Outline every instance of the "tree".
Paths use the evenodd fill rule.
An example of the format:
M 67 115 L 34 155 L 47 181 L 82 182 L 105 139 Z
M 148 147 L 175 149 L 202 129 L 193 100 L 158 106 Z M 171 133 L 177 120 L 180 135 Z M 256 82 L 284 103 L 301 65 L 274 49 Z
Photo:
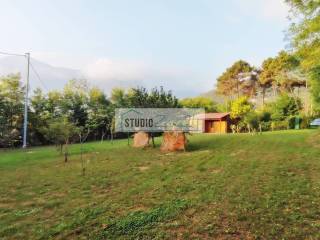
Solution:
M 243 95 L 249 96 L 253 96 L 255 93 L 255 85 L 257 80 L 255 77 L 254 68 L 248 63 L 242 60 L 238 60 L 240 61 L 235 62 L 231 67 L 227 68 L 225 72 L 217 79 L 217 92 L 224 96 L 235 97 L 239 97 Z
M 196 97 L 194 98 L 186 98 L 179 101 L 180 105 L 184 107 L 191 108 L 203 108 L 207 111 L 205 112 L 215 112 L 217 111 L 217 107 L 213 100 L 209 98 L 203 97 Z
M 275 77 L 274 64 L 274 60 L 273 58 L 269 58 L 265 60 L 264 61 L 262 64 L 262 69 L 259 76 L 259 85 L 262 90 L 262 98 L 263 106 L 265 103 L 265 97 L 267 89 L 271 87 L 271 86 L 275 86 Z M 275 91 L 274 92 L 275 94 Z
M 64 148 L 64 161 L 67 162 L 69 153 L 68 148 L 69 144 L 71 143 L 73 138 L 74 138 L 78 135 L 80 130 L 76 126 L 76 125 L 69 121 L 67 116 L 57 118 L 53 119 L 49 122 L 48 127 L 42 129 L 42 131 L 47 140 L 52 142 L 56 144 L 58 146 L 60 146 L 60 150 L 61 154 Z
M 263 101 L 263 106 L 265 103 L 265 97 L 267 89 L 272 88 L 273 90 L 273 95 L 276 96 L 280 92 L 289 92 L 293 95 L 295 94 L 294 90 L 301 87 L 306 86 L 306 79 L 304 74 L 300 71 L 299 66 L 300 63 L 296 56 L 285 51 L 281 51 L 276 57 L 267 59 L 263 62 L 261 71 L 259 77 L 259 85 L 261 89 Z
M 296 50 L 297 54 L 301 60 L 301 66 L 308 74 L 309 85 L 311 86 L 311 91 L 315 105 L 316 105 L 316 111 L 320 112 L 320 44 L 320 40 L 319 36 L 320 32 L 320 1 L 316 0 L 285 0 L 291 7 L 293 15 L 291 18 L 293 21 L 290 29 L 292 46 Z
M 67 115 L 73 123 L 74 123 L 78 126 L 85 126 L 87 120 L 88 114 L 87 109 L 88 111 L 88 103 L 87 105 L 88 98 L 89 86 L 85 80 L 77 80 L 73 79 L 68 82 L 65 86 L 63 92 L 61 102 L 61 109 L 64 115 Z
M 109 131 L 113 115 L 113 108 L 110 102 L 107 98 L 106 96 L 100 89 L 96 88 L 92 88 L 89 92 L 88 108 L 87 113 L 88 111 L 88 117 L 86 123 L 85 128 L 89 129 L 94 132 L 94 137 L 100 136 L 102 141 L 107 133 Z
M 172 91 L 165 91 L 163 87 L 157 88 L 153 88 L 150 92 L 146 88 L 140 87 L 132 88 L 127 91 L 127 92 L 122 89 L 117 88 L 112 90 L 112 94 L 111 99 L 115 107 L 146 108 L 174 108 L 179 106 L 177 97 L 173 96 Z M 110 130 L 114 128 L 114 121 L 111 121 Z M 152 137 L 153 147 L 154 145 L 154 141 L 153 134 L 149 133 Z
M 231 103 L 231 112 L 230 114 L 231 118 L 236 119 L 242 118 L 248 113 L 252 110 L 253 106 L 252 105 L 249 101 L 247 97 L 241 97 L 235 100 Z
M 148 103 L 148 106 L 152 108 L 156 107 L 157 108 L 166 108 L 164 107 L 170 108 L 174 108 L 178 107 L 178 99 L 173 95 L 171 91 L 165 91 L 163 87 L 158 88 L 153 88 L 150 92 L 147 99 Z
M 294 116 L 298 114 L 302 107 L 301 108 L 301 103 L 300 99 L 295 99 L 294 97 L 287 95 L 289 94 L 283 93 L 285 94 L 280 95 L 276 101 L 268 105 L 267 108 L 271 113 L 271 117 L 273 121 L 282 121 L 286 119 L 286 118 L 290 116 Z
M 145 88 L 141 87 L 134 88 L 130 88 L 127 92 L 122 89 L 116 88 L 112 90 L 111 100 L 115 107 L 125 107 L 148 108 L 173 108 L 178 107 L 178 99 L 173 95 L 171 91 L 165 91 L 163 87 L 158 88 L 154 88 L 149 91 Z
M 128 106 L 128 102 L 127 95 L 124 89 L 119 88 L 116 88 L 112 89 L 111 97 L 111 101 L 115 106 L 116 107 L 126 107 Z
M 24 98 L 24 87 L 21 82 L 20 74 L 15 74 L 13 75 L 9 75 L 5 77 L 0 78 L 0 147 L 10 147 L 19 145 L 21 142 L 21 135 L 23 118 L 23 114 L 24 104 L 23 106 Z
M 240 132 L 242 127 L 248 126 L 248 125 L 245 121 L 245 116 L 250 113 L 253 109 L 253 105 L 249 102 L 248 97 L 243 96 L 235 100 L 231 103 L 231 112 L 230 114 L 231 118 L 232 118 L 237 121 L 236 127 L 236 131 L 239 132 Z
M 261 128 L 259 116 L 256 111 L 250 111 L 244 116 L 243 121 L 247 126 L 247 128 L 249 133 L 252 132 L 257 131 L 260 126 L 260 131 L 261 133 Z

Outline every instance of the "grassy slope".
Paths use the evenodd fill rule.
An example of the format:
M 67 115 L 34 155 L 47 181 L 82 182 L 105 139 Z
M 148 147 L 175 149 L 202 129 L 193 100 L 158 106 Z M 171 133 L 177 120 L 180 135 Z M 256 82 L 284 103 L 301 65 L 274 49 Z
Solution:
M 189 152 L 169 154 L 161 154 L 158 149 L 140 150 L 129 148 L 125 141 L 86 144 L 87 175 L 81 177 L 81 165 L 79 155 L 79 146 L 73 146 L 70 160 L 66 165 L 53 147 L 30 149 L 26 152 L 22 150 L 0 152 L 0 239 L 47 239 L 51 238 L 64 239 L 130 239 L 134 238 L 183 239 L 205 238 L 228 239 L 320 239 L 320 164 L 318 143 L 319 139 L 314 131 L 287 131 L 253 136 L 249 135 L 197 135 L 190 137 Z

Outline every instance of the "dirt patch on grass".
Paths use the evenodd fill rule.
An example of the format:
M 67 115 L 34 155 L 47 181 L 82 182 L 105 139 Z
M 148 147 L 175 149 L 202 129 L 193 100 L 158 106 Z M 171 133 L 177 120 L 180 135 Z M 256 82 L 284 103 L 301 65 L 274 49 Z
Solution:
M 307 143 L 313 146 L 313 147 L 320 148 L 320 131 L 317 131 L 317 132 L 313 134 L 308 138 L 307 139 Z
M 55 198 L 61 198 L 66 196 L 66 193 L 60 192 L 53 192 L 55 193 L 50 193 L 51 196 Z
M 0 203 L 0 209 L 12 209 L 15 208 L 11 205 L 13 204 L 6 203 Z
M 246 153 L 248 151 L 243 150 L 240 150 L 230 153 L 230 156 L 233 157 L 240 156 Z
M 221 170 L 223 169 L 218 169 L 220 168 L 216 169 L 210 169 L 210 172 L 213 174 L 217 174 L 223 171 Z
M 26 207 L 33 207 L 37 205 L 37 201 L 35 200 L 29 200 L 31 201 L 26 201 L 22 202 L 21 206 Z
M 148 170 L 151 168 L 148 166 L 141 166 L 137 168 L 139 169 L 139 171 L 143 172 Z

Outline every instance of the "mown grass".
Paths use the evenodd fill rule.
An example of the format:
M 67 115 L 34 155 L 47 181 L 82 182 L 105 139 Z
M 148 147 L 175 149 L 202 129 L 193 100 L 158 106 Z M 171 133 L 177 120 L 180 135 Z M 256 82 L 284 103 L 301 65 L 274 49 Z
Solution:
M 100 143 L 89 143 L 84 145 L 87 174 L 82 176 L 79 145 L 72 146 L 70 160 L 65 164 L 54 147 L 33 148 L 26 150 L 14 150 L 0 151 L 0 239 L 320 239 L 320 139 L 316 130 L 274 132 L 257 135 L 195 135 L 190 137 L 189 151 L 165 154 L 156 149 L 139 150 L 128 147 L 126 140 Z M 155 140 L 159 146 L 160 139 Z

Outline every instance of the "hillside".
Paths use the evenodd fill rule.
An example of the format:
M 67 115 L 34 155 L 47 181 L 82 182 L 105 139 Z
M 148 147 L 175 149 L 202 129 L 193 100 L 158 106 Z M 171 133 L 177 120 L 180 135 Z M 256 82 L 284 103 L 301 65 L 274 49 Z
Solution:
M 30 86 L 34 89 L 38 87 L 52 89 L 60 89 L 70 80 L 76 78 L 81 78 L 81 74 L 80 70 L 52 66 L 50 65 L 32 58 L 30 59 L 31 63 L 33 67 L 30 67 Z M 2 57 L 0 60 L 0 76 L 3 76 L 14 73 L 20 73 L 24 81 L 25 80 L 27 67 L 27 63 L 25 58 L 21 57 Z M 45 86 L 41 83 L 33 69 L 34 68 L 35 70 L 41 78 L 45 85 Z
M 302 100 L 303 104 L 308 105 L 310 104 L 310 93 L 307 88 L 302 87 L 298 89 L 295 89 L 294 94 L 295 92 L 295 96 L 297 96 Z M 207 92 L 200 95 L 200 96 L 207 97 L 213 100 L 214 102 L 219 103 L 224 103 L 225 101 L 224 97 L 218 94 L 217 94 L 215 89 L 214 89 Z M 265 98 L 265 102 L 271 102 L 275 100 L 276 98 L 273 93 L 271 89 L 269 89 L 269 90 L 266 94 Z M 261 106 L 262 104 L 262 96 L 259 92 L 252 100 L 257 106 Z
M 74 145 L 71 149 L 71 156 L 69 162 L 65 164 L 54 147 L 31 148 L 26 151 L 20 150 L 0 151 L 0 239 L 190 239 L 319 239 L 320 186 L 319 137 L 317 132 L 309 130 L 265 133 L 261 135 L 195 135 L 189 138 L 190 144 L 187 152 L 165 154 L 156 149 L 139 150 L 128 147 L 126 141 L 88 143 L 84 145 L 85 152 L 84 159 L 87 170 L 85 176 L 81 176 L 80 145 Z M 158 147 L 160 139 L 156 139 Z

